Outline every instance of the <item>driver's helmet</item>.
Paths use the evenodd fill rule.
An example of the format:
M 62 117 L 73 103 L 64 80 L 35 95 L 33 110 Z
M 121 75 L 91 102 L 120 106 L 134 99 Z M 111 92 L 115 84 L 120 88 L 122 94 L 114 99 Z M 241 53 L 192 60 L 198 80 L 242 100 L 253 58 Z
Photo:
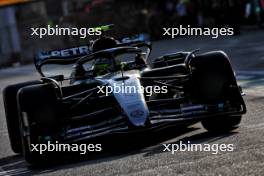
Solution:
M 108 37 L 104 36 L 100 38 L 94 41 L 94 42 L 92 45 L 92 52 L 97 52 L 103 50 L 112 48 L 116 47 L 118 43 L 117 42 L 114 38 L 110 37 Z M 109 72 L 114 69 L 112 61 L 107 58 L 101 58 L 97 59 L 93 67 L 93 68 L 95 75 L 103 75 Z
M 92 52 L 96 52 L 98 51 L 107 49 L 116 47 L 118 43 L 114 38 L 110 37 L 102 36 L 102 37 L 94 41 L 92 45 Z

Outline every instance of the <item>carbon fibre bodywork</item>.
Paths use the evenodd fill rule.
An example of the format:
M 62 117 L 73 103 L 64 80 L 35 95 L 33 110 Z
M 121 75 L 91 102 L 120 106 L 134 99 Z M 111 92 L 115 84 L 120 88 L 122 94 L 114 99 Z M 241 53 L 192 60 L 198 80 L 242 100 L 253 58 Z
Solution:
M 58 52 L 36 58 L 35 63 L 37 69 L 43 77 L 40 81 L 9 86 L 5 89 L 4 98 L 9 129 L 17 129 L 9 131 L 11 143 L 19 138 L 22 142 L 16 146 L 12 145 L 13 150 L 19 153 L 23 152 L 27 161 L 33 163 L 41 158 L 30 151 L 30 145 L 36 143 L 46 143 L 50 141 L 58 141 L 62 143 L 76 143 L 115 133 L 125 133 L 149 131 L 177 124 L 189 125 L 207 119 L 221 119 L 238 117 L 246 113 L 246 106 L 242 97 L 243 93 L 238 85 L 228 57 L 223 51 L 216 51 L 200 54 L 193 52 L 180 52 L 169 54 L 153 60 L 149 59 L 151 48 L 150 42 L 137 42 L 121 44 L 115 47 L 92 53 L 88 49 L 81 53 L 77 53 L 78 47 L 69 50 L 77 54 L 71 57 L 67 55 L 58 57 Z M 74 63 L 73 72 L 69 78 L 62 75 L 55 75 L 46 78 L 42 71 L 42 66 L 50 63 L 65 65 Z M 110 60 L 113 66 L 106 74 L 96 75 L 90 70 L 83 70 L 85 63 L 104 57 Z M 143 88 L 157 86 L 166 87 L 166 93 L 156 93 L 152 91 L 150 96 L 144 91 L 138 91 L 130 93 L 124 92 L 111 92 L 105 95 L 106 87 L 114 88 L 114 86 L 124 87 L 131 86 Z M 135 61 L 117 65 L 115 58 L 123 54 L 136 54 Z M 12 104 L 16 104 L 16 113 L 11 113 L 10 108 Z M 62 86 L 63 82 L 70 80 L 70 84 Z M 148 52 L 143 52 L 142 47 L 146 47 Z M 228 127 L 236 126 L 236 123 Z M 9 94 L 14 95 L 11 99 Z

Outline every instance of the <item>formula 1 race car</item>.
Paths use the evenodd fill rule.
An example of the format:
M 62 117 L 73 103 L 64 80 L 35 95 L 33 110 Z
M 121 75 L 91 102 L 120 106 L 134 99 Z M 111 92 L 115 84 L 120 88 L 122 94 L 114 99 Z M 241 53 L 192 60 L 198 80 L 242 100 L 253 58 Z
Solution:
M 210 132 L 229 132 L 239 125 L 242 115 L 246 113 L 246 107 L 242 97 L 243 93 L 237 82 L 228 57 L 223 51 L 214 51 L 197 55 L 197 51 L 172 53 L 155 59 L 150 59 L 151 46 L 149 42 L 134 39 L 130 41 L 120 42 L 110 37 L 102 36 L 87 46 L 52 51 L 38 54 L 35 60 L 35 65 L 42 78 L 38 80 L 8 86 L 3 93 L 9 135 L 12 148 L 14 152 L 23 154 L 27 162 L 34 164 L 46 161 L 45 155 L 31 150 L 32 144 L 40 144 L 50 142 L 55 142 L 71 144 L 87 141 L 102 136 L 118 133 L 125 133 L 140 131 L 149 131 L 175 124 L 190 125 L 199 122 Z

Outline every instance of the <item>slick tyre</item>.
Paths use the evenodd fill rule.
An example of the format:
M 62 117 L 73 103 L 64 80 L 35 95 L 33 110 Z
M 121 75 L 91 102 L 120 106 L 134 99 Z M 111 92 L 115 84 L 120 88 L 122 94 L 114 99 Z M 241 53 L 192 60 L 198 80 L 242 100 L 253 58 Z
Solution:
M 10 144 L 13 151 L 13 152 L 18 153 L 22 153 L 22 144 L 20 132 L 19 127 L 19 114 L 17 104 L 17 94 L 19 90 L 20 89 L 26 86 L 38 84 L 42 83 L 39 81 L 31 81 L 29 82 L 21 83 L 9 86 L 4 89 L 3 94 L 4 107 L 6 116 L 7 127 L 9 135 Z
M 215 103 L 220 102 L 229 98 L 230 98 L 228 93 L 231 85 L 237 85 L 231 65 L 228 56 L 224 52 L 220 51 L 213 51 L 215 52 L 204 53 L 206 54 L 199 55 L 187 62 L 192 71 L 192 78 L 190 86 L 189 84 L 191 96 L 195 99 L 202 103 Z
M 53 130 L 56 125 L 56 114 L 58 107 L 56 94 L 53 86 L 48 84 L 43 85 L 38 85 L 30 86 L 20 89 L 18 95 L 18 99 L 20 114 L 20 127 L 22 142 L 23 149 L 23 153 L 25 160 L 31 164 L 36 165 L 46 165 L 50 160 L 50 154 L 47 152 L 40 153 L 39 151 L 33 150 L 33 145 L 46 143 L 45 138 L 51 134 L 52 134 Z
M 201 122 L 203 126 L 207 131 L 215 133 L 223 133 L 231 131 L 237 128 L 241 121 L 242 116 L 229 116 L 225 117 L 218 117 L 214 118 L 206 119 L 202 121 Z

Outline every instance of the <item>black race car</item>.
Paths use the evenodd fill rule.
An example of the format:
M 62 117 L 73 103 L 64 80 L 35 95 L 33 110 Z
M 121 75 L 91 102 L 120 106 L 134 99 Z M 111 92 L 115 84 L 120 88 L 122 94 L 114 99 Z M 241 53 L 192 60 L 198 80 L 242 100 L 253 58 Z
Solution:
M 151 44 L 140 39 L 126 40 L 126 42 L 120 42 L 110 37 L 103 36 L 89 45 L 37 54 L 35 61 L 36 67 L 42 77 L 38 80 L 8 86 L 3 93 L 9 135 L 12 148 L 15 153 L 23 153 L 26 160 L 31 163 L 41 163 L 49 153 L 41 154 L 31 149 L 32 145 L 53 142 L 72 144 L 91 140 L 98 137 L 118 133 L 127 133 L 137 131 L 149 131 L 175 124 L 190 125 L 199 122 L 210 132 L 227 132 L 237 127 L 241 120 L 242 115 L 246 113 L 246 108 L 243 98 L 241 89 L 238 85 L 228 57 L 223 51 L 215 51 L 199 54 L 195 51 L 174 53 L 150 60 Z

